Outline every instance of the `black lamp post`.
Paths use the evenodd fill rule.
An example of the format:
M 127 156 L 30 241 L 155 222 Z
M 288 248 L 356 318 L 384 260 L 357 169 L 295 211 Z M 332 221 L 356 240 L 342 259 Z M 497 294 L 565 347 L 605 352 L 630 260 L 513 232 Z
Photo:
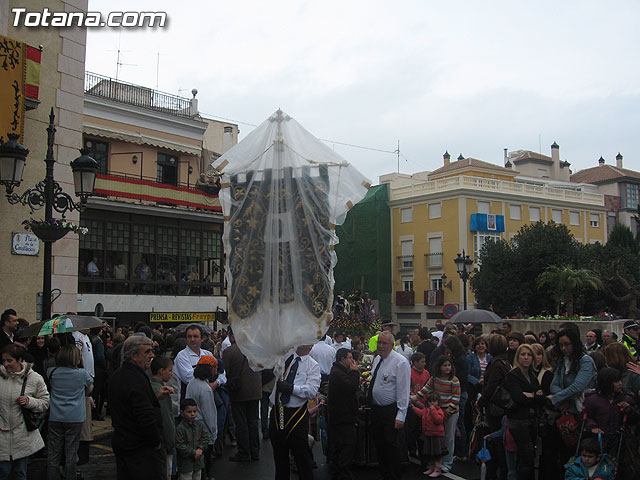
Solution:
M 467 308 L 467 282 L 469 278 L 472 271 L 473 260 L 467 255 L 466 255 L 464 249 L 461 255 L 459 252 L 454 260 L 456 266 L 457 272 L 462 280 L 463 282 L 463 300 L 464 310 L 468 309 Z
M 80 150 L 82 155 L 71 163 L 74 178 L 75 194 L 80 198 L 80 202 L 76 204 L 71 196 L 64 192 L 58 183 L 54 179 L 54 168 L 55 162 L 53 151 L 55 130 L 54 123 L 55 115 L 52 107 L 49 118 L 47 145 L 47 152 L 45 160 L 46 170 L 45 179 L 32 188 L 19 195 L 13 192 L 14 188 L 20 185 L 28 151 L 16 141 L 20 137 L 9 133 L 9 141 L 0 144 L 0 184 L 5 185 L 7 201 L 12 205 L 19 204 L 30 207 L 31 213 L 45 207 L 45 222 L 53 225 L 53 209 L 64 218 L 67 212 L 85 210 L 87 198 L 93 194 L 96 174 L 98 170 L 98 164 L 94 159 L 88 156 L 88 150 Z M 58 229 L 41 229 L 34 232 L 44 243 L 43 292 L 43 319 L 49 319 L 51 314 L 51 273 L 52 243 L 65 235 L 70 230 Z

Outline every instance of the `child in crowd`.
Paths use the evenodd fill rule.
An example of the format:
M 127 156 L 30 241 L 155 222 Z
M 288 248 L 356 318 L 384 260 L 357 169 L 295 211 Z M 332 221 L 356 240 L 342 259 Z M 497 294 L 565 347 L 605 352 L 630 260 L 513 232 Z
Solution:
M 507 476 L 507 480 L 517 480 L 517 474 L 516 470 L 517 460 L 517 447 L 515 441 L 508 428 L 508 420 L 506 415 L 503 415 L 501 423 L 501 429 L 489 434 L 484 437 L 487 440 L 491 440 L 502 439 L 505 449 L 506 462 L 508 471 Z
M 411 355 L 411 363 L 412 367 L 411 372 L 411 380 L 410 391 L 411 395 L 415 395 L 422 389 L 431 376 L 426 368 L 426 356 L 421 352 L 416 352 Z
M 179 480 L 200 480 L 202 470 L 205 466 L 204 459 L 204 454 L 209 442 L 209 433 L 207 428 L 202 421 L 196 421 L 197 409 L 196 401 L 190 398 L 186 398 L 181 403 L 181 414 L 182 420 L 176 430 L 176 446 L 178 465 Z
M 427 394 L 436 391 L 440 397 L 440 405 L 445 414 L 445 440 L 447 453 L 443 461 L 442 472 L 448 473 L 453 463 L 453 456 L 455 441 L 456 426 L 459 414 L 459 407 L 461 392 L 460 382 L 455 375 L 455 368 L 450 358 L 445 355 L 441 355 L 436 360 L 434 364 L 434 375 L 428 380 L 426 384 L 415 396 L 411 396 L 412 402 L 420 401 L 425 398 Z
M 421 352 L 416 352 L 411 355 L 411 373 L 410 394 L 415 395 L 423 388 L 431 376 L 426 368 L 426 356 Z M 421 450 L 421 442 L 419 438 L 421 433 L 421 428 L 419 418 L 410 408 L 407 413 L 407 417 L 405 422 L 409 451 L 412 456 L 418 458 Z
M 422 432 L 424 443 L 423 454 L 426 460 L 427 468 L 424 474 L 432 478 L 439 477 L 442 473 L 443 456 L 448 452 L 445 443 L 445 433 L 444 422 L 445 414 L 440 406 L 440 397 L 437 392 L 433 391 L 426 395 L 425 400 L 426 408 L 413 407 L 413 411 L 422 419 Z
M 159 399 L 162 420 L 163 440 L 164 447 L 167 454 L 167 468 L 168 478 L 171 477 L 173 470 L 173 460 L 176 453 L 175 446 L 176 440 L 176 430 L 171 398 L 168 396 Z M 172 377 L 173 373 L 173 361 L 167 357 L 161 356 L 156 356 L 152 361 L 150 367 L 151 373 L 150 382 L 154 393 L 158 392 Z M 171 394 L 174 390 L 169 386 Z
M 628 410 L 633 402 L 632 396 L 623 393 L 623 386 L 620 372 L 616 368 L 605 367 L 597 375 L 596 392 L 586 397 L 584 404 L 586 419 L 585 429 L 595 434 L 604 434 L 605 451 L 609 453 L 615 453 L 619 431 L 623 420 L 624 412 Z
M 611 458 L 605 454 L 601 454 L 601 449 L 598 441 L 593 438 L 589 438 L 582 441 L 580 448 L 581 456 L 576 458 L 575 461 L 567 465 L 565 480 L 589 480 L 593 479 L 606 480 L 613 480 L 615 472 Z

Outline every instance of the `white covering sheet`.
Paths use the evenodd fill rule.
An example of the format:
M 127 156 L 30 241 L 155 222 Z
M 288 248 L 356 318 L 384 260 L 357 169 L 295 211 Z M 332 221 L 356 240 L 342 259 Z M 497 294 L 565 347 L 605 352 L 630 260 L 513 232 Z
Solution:
M 225 218 L 224 243 L 226 258 L 226 274 L 229 302 L 229 317 L 237 343 L 254 369 L 280 367 L 284 356 L 298 345 L 315 343 L 326 331 L 330 320 L 334 286 L 333 269 L 337 261 L 333 247 L 338 241 L 334 228 L 343 222 L 348 210 L 365 196 L 370 183 L 357 170 L 282 111 L 278 110 L 240 142 L 215 161 L 215 168 L 223 173 L 220 197 Z

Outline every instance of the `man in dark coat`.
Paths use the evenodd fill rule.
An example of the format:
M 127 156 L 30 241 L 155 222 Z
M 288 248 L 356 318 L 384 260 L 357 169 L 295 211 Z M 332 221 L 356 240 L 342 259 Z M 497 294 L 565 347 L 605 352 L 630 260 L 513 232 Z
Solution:
M 117 480 L 160 479 L 166 478 L 166 455 L 162 446 L 162 422 L 160 406 L 158 398 L 164 398 L 174 390 L 164 385 L 154 394 L 149 378 L 145 372 L 149 367 L 153 357 L 152 340 L 143 335 L 132 335 L 124 342 L 123 349 L 124 360 L 121 368 L 114 373 L 110 383 L 109 402 L 114 430 L 112 441 L 113 450 L 116 458 Z
M 0 318 L 0 349 L 15 342 L 15 334 L 18 327 L 17 313 L 12 309 L 6 309 L 2 314 Z
M 328 422 L 329 450 L 329 458 L 332 480 L 344 479 L 348 480 L 352 478 L 351 468 L 356 446 L 356 427 L 358 407 L 357 394 L 359 387 L 359 374 L 357 365 L 353 358 L 350 350 L 341 347 L 336 353 L 336 359 L 330 372 L 328 400 L 329 409 Z
M 262 376 L 260 372 L 255 372 L 250 368 L 247 358 L 240 350 L 230 328 L 227 335 L 232 345 L 223 351 L 222 356 L 227 378 L 227 382 L 231 403 L 231 410 L 236 426 L 236 438 L 238 449 L 237 453 L 229 458 L 231 461 L 246 462 L 259 460 L 260 448 L 260 437 L 259 402 L 262 396 Z
M 418 346 L 416 351 L 425 354 L 425 364 L 429 366 L 431 358 L 432 351 L 436 348 L 438 343 L 438 339 L 432 335 L 428 328 L 424 327 L 420 329 L 419 334 L 421 342 Z

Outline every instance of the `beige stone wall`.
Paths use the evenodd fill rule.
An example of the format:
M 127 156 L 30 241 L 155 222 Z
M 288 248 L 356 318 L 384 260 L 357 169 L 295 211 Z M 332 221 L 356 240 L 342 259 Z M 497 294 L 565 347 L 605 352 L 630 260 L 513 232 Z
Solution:
M 12 27 L 8 22 L 0 26 L 0 31 L 5 31 L 6 35 L 36 47 L 43 44 L 40 82 L 39 107 L 26 113 L 24 145 L 30 150 L 21 186 L 16 189 L 19 194 L 44 179 L 47 136 L 46 130 L 51 106 L 56 116 L 55 178 L 64 190 L 73 196 L 73 180 L 69 163 L 78 156 L 82 138 L 81 128 L 82 120 L 84 70 L 84 55 L 86 43 L 86 29 L 30 28 Z M 4 199 L 0 199 L 0 216 L 5 227 L 0 235 L 0 276 L 5 281 L 0 293 L 0 309 L 13 308 L 22 316 L 32 322 L 36 318 L 36 293 L 42 290 L 43 244 L 39 256 L 33 257 L 11 254 L 11 233 L 24 231 L 21 222 L 28 218 L 43 218 L 44 210 L 37 211 L 31 216 L 29 208 L 19 205 L 11 206 Z M 75 311 L 77 307 L 77 268 L 78 240 L 75 235 L 70 234 L 53 245 L 52 288 L 61 288 L 62 294 L 53 305 L 53 312 Z M 87 11 L 87 0 L 32 0 L 27 3 L 16 1 L 5 2 L 0 7 L 3 12 L 15 7 L 27 7 L 29 11 L 41 11 L 46 6 L 51 11 Z M 78 222 L 78 213 L 66 215 L 69 220 Z M 7 16 L 1 16 L 6 22 Z

